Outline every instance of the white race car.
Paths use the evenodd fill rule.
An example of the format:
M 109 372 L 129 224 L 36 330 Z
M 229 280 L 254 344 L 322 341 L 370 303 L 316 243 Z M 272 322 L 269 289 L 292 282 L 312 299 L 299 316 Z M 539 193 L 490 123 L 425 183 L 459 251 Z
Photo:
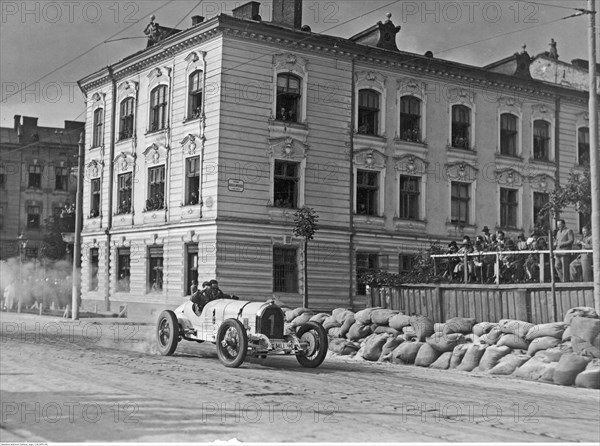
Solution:
M 178 307 L 175 311 L 165 310 L 160 314 L 157 324 L 157 342 L 159 352 L 163 355 L 173 355 L 180 340 L 201 342 L 208 341 L 216 344 L 218 357 L 226 367 L 239 367 L 244 361 L 247 355 L 263 358 L 272 354 L 294 354 L 301 366 L 313 368 L 317 367 L 324 361 L 328 347 L 327 333 L 322 325 L 316 322 L 308 322 L 299 327 L 295 333 L 284 334 L 284 313 L 274 301 L 257 302 L 227 299 L 218 299 L 207 303 L 199 316 L 194 311 L 191 300 Z

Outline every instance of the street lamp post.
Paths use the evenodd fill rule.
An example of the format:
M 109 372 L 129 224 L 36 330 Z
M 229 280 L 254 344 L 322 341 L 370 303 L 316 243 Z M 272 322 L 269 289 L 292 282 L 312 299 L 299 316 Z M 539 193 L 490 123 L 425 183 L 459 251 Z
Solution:
M 81 237 L 83 214 L 83 193 L 84 159 L 84 136 L 82 132 L 78 144 L 78 158 L 77 181 L 76 203 L 75 214 L 75 225 L 73 261 L 72 288 L 72 319 L 76 321 L 79 317 L 79 304 L 81 284 Z
M 19 286 L 17 308 L 17 312 L 21 313 L 22 308 L 23 280 L 23 275 L 22 271 L 23 265 L 23 251 L 25 250 L 28 241 L 24 238 L 22 232 L 17 238 L 18 247 L 19 251 Z

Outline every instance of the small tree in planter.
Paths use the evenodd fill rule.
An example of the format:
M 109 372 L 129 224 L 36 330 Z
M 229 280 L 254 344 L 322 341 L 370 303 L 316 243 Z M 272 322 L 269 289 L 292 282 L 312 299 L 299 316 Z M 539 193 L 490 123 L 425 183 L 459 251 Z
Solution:
M 307 278 L 308 241 L 313 239 L 315 232 L 319 229 L 318 224 L 318 216 L 313 208 L 305 206 L 295 212 L 294 217 L 294 225 L 293 234 L 304 239 L 303 249 L 304 263 L 304 290 L 303 307 L 308 308 L 308 276 Z

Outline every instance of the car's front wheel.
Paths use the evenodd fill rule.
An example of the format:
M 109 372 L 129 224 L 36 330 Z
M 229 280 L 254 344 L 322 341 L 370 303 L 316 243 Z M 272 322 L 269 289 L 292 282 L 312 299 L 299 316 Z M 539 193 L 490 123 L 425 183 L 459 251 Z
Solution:
M 173 311 L 165 310 L 159 315 L 157 326 L 157 342 L 158 350 L 161 355 L 168 356 L 173 354 L 177 347 L 180 338 L 179 325 L 177 318 Z
M 302 344 L 306 345 L 302 353 L 299 353 L 296 357 L 298 361 L 303 367 L 314 368 L 322 364 L 326 356 L 328 348 L 328 339 L 327 334 L 322 325 L 313 321 L 311 321 L 304 324 L 298 329 L 296 334 Z
M 240 366 L 244 361 L 246 357 L 248 349 L 248 339 L 246 330 L 242 324 L 237 319 L 226 319 L 221 325 L 217 333 L 217 341 L 216 343 L 218 356 L 221 362 L 227 367 L 235 368 Z

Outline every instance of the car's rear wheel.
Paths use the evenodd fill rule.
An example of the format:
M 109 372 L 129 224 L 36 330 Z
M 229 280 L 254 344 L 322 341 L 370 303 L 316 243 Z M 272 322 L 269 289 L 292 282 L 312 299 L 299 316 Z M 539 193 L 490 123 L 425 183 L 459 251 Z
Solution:
M 161 355 L 168 356 L 173 354 L 177 347 L 180 338 L 179 325 L 177 318 L 173 311 L 165 310 L 159 316 L 157 324 L 157 342 L 158 350 Z
M 326 356 L 328 347 L 328 338 L 325 330 L 322 325 L 314 321 L 310 321 L 300 326 L 296 333 L 301 343 L 306 344 L 306 347 L 296 357 L 298 361 L 303 367 L 314 368 L 322 364 Z
M 217 353 L 220 360 L 226 367 L 236 368 L 240 366 L 244 361 L 246 357 L 248 349 L 248 339 L 246 330 L 242 324 L 237 319 L 226 319 L 221 325 L 217 333 Z

